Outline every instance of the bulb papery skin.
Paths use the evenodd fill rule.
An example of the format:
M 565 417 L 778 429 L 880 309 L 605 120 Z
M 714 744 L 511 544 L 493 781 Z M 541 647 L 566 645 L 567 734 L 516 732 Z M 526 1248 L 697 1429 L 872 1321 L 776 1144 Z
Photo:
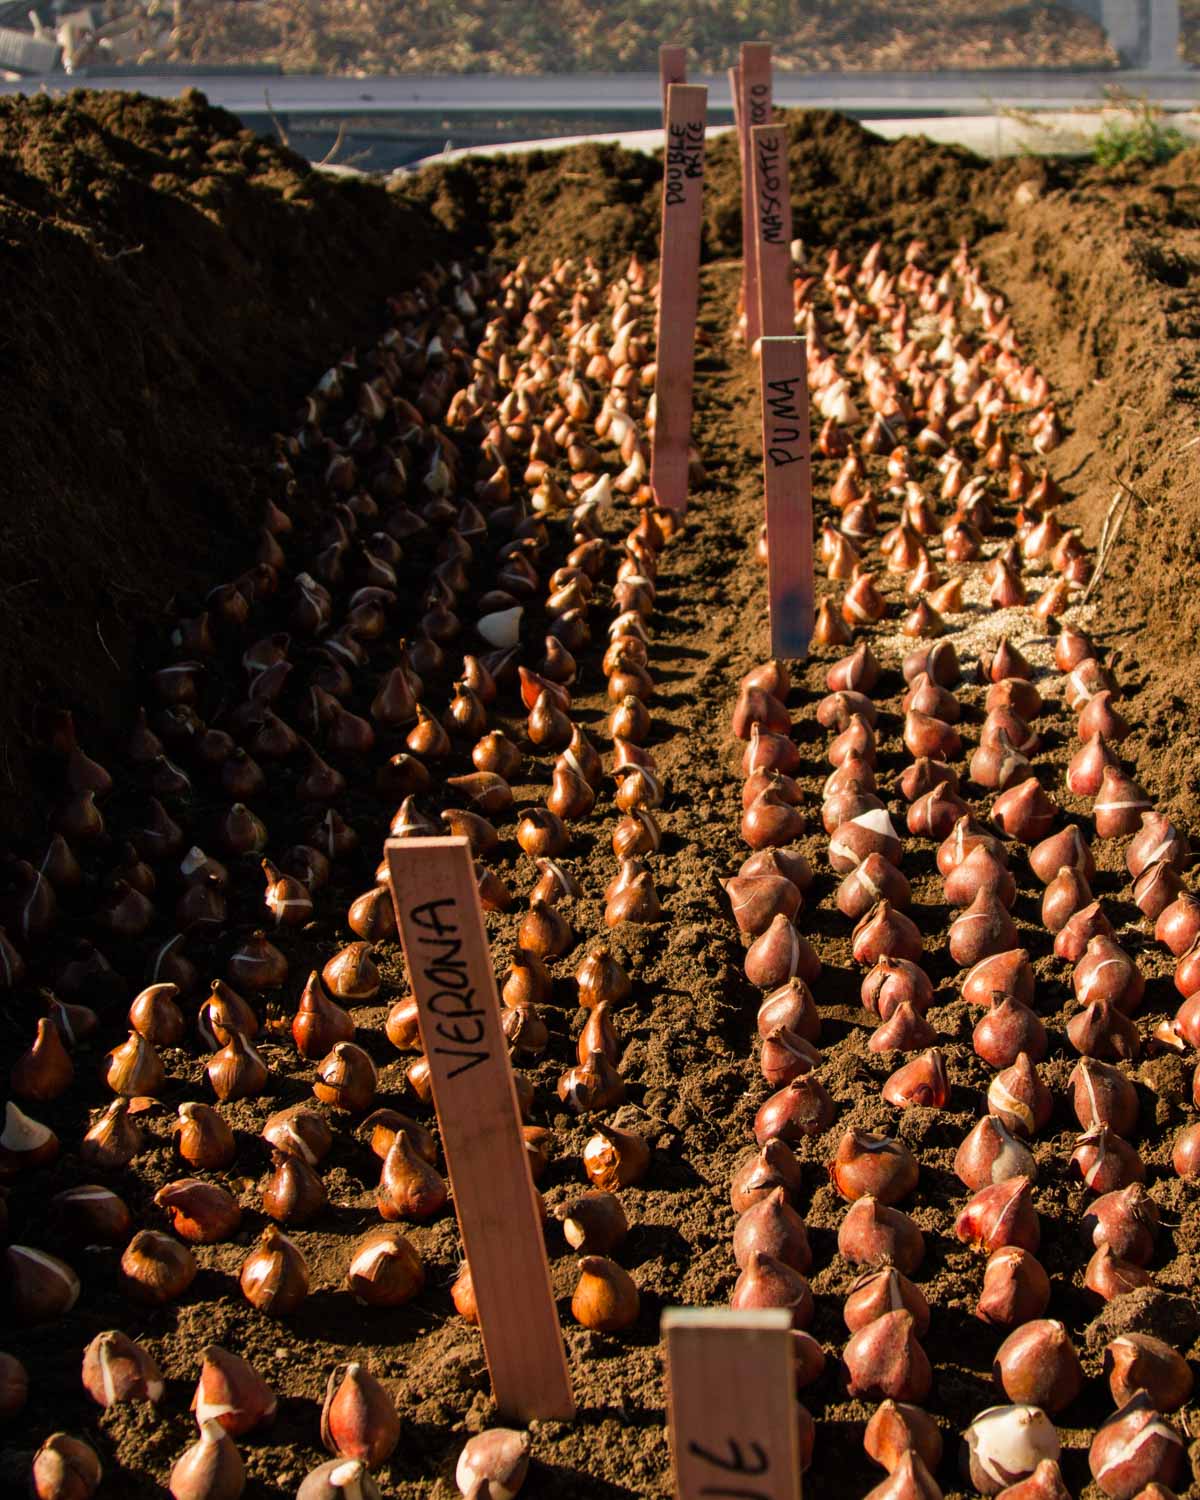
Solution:
M 978 1491 L 985 1495 L 996 1495 L 1008 1486 L 1032 1475 L 1043 1460 L 1058 1461 L 1061 1446 L 1053 1424 L 1041 1409 L 1033 1406 L 1015 1405 L 989 1408 L 978 1415 L 964 1434 L 963 1468 Z

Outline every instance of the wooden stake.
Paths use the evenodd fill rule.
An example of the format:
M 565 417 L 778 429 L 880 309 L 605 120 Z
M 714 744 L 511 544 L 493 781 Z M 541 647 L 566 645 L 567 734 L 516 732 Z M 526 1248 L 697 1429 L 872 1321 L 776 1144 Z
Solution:
M 806 657 L 814 625 L 813 532 L 811 489 L 810 428 L 805 341 L 804 337 L 763 337 L 760 346 L 763 452 L 768 550 L 768 568 L 772 656 L 786 660 Z
M 736 65 L 728 68 L 728 75 L 736 139 L 738 144 L 740 167 L 743 183 L 746 175 L 746 142 L 742 128 L 741 99 L 741 77 L 740 68 Z M 735 330 L 739 336 L 744 337 L 744 330 L 741 321 L 745 316 L 746 300 L 746 261 L 743 253 L 742 265 Z
M 801 1480 L 790 1314 L 785 1308 L 738 1312 L 725 1309 L 668 1309 L 661 1320 L 667 1348 L 671 1439 L 675 1473 L 675 1491 L 680 1500 L 713 1500 L 717 1497 L 738 1497 L 742 1500 L 800 1500 Z
M 754 196 L 754 220 L 757 236 L 760 337 L 788 337 L 794 333 L 791 257 L 791 213 L 787 127 L 778 123 L 753 126 L 750 132 L 750 150 Z
M 667 140 L 664 165 L 655 384 L 654 391 L 655 411 L 650 480 L 656 504 L 681 512 L 686 509 L 688 458 L 691 432 L 695 331 L 698 302 L 707 88 L 673 83 L 668 88 Z
M 747 346 L 752 349 L 760 336 L 759 313 L 757 239 L 754 220 L 753 169 L 750 144 L 750 133 L 753 127 L 772 122 L 771 44 L 767 43 L 743 43 L 740 48 L 740 135 L 742 174 L 742 233 L 747 325 Z
M 507 1048 L 501 1025 L 495 979 L 468 839 L 461 837 L 390 839 L 385 847 L 398 926 L 409 971 L 461 1236 L 473 1283 L 481 1333 L 497 1406 L 503 1416 L 523 1422 L 535 1419 L 569 1420 L 576 1412 L 550 1279 L 540 1217 L 528 1164 Z
M 671 45 L 662 45 L 659 49 L 659 70 L 664 121 L 666 117 L 668 98 L 669 85 L 686 83 L 686 47 Z

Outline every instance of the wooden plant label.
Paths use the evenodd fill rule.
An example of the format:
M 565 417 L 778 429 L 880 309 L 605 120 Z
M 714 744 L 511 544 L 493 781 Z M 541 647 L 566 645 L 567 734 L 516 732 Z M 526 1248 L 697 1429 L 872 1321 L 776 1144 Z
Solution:
M 740 48 L 740 116 L 739 125 L 742 172 L 742 233 L 744 276 L 744 297 L 747 320 L 747 344 L 751 349 L 760 336 L 758 280 L 757 237 L 754 218 L 753 171 L 749 134 L 755 126 L 771 123 L 772 116 L 771 44 L 767 43 L 743 43 Z
M 671 45 L 662 45 L 659 49 L 659 70 L 664 122 L 667 111 L 669 85 L 686 83 L 686 47 Z
M 743 183 L 745 179 L 746 165 L 746 141 L 742 130 L 741 117 L 741 75 L 739 66 L 733 66 L 728 69 L 728 76 L 734 122 L 734 129 L 738 147 L 740 167 Z M 737 313 L 739 320 L 745 312 L 746 284 L 746 264 L 743 256 Z
M 688 457 L 691 432 L 695 331 L 698 302 L 707 93 L 706 87 L 672 83 L 668 89 L 667 135 L 664 166 L 655 384 L 654 389 L 655 413 L 650 476 L 656 504 L 681 512 L 686 509 Z
M 551 1283 L 541 1224 L 523 1140 L 511 1068 L 501 1024 L 496 984 L 468 840 L 460 836 L 387 840 L 385 848 L 399 932 L 418 1009 L 418 1018 L 463 1246 L 471 1273 L 484 1349 L 500 1414 L 523 1423 L 533 1419 L 570 1420 L 575 1408 Z
M 676 1495 L 682 1500 L 800 1500 L 801 1484 L 790 1313 L 784 1308 L 737 1312 L 726 1309 L 668 1309 L 661 1320 L 667 1348 L 670 1422 Z
M 810 428 L 805 341 L 804 337 L 764 337 L 760 346 L 764 480 L 766 505 L 771 642 L 771 655 L 782 660 L 806 657 L 814 626 L 813 531 L 811 486 Z
M 788 162 L 788 131 L 785 125 L 768 124 L 751 127 L 750 149 L 754 195 L 754 223 L 756 228 L 759 301 L 759 328 L 761 337 L 789 337 L 794 331 L 792 300 L 791 243 L 791 210 Z

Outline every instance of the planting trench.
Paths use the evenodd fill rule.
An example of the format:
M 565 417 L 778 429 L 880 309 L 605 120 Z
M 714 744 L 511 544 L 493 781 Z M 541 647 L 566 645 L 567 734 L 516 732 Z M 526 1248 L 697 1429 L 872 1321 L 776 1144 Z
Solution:
M 651 862 L 665 921 L 616 929 L 612 946 L 635 979 L 634 1001 L 620 1012 L 628 1100 L 612 1118 L 647 1135 L 656 1153 L 645 1181 L 622 1194 L 633 1228 L 615 1258 L 633 1274 L 643 1298 L 636 1328 L 612 1338 L 563 1322 L 582 1412 L 576 1425 L 536 1427 L 529 1494 L 668 1494 L 657 1325 L 661 1306 L 725 1301 L 734 1279 L 728 1185 L 764 1096 L 752 1047 L 756 992 L 741 975 L 742 952 L 717 883 L 741 862 L 739 752 L 727 730 L 738 677 L 766 656 L 763 575 L 752 554 L 761 508 L 755 384 L 749 362 L 728 338 L 739 268 L 721 255 L 732 219 L 732 158 L 716 149 L 698 347 L 696 435 L 708 476 L 683 532 L 664 549 L 650 626 L 654 755 L 666 788 L 664 849 Z M 1192 827 L 1196 689 L 1186 662 L 1160 649 L 1187 643 L 1187 528 L 1194 488 L 1181 471 L 1191 348 L 1187 306 L 1193 192 L 1178 165 L 1150 187 L 1077 184 L 1066 194 L 1031 166 L 993 173 L 948 153 L 870 147 L 852 126 L 803 125 L 793 153 L 811 169 L 798 191 L 798 222 L 814 248 L 847 232 L 858 210 L 857 253 L 881 233 L 895 257 L 919 223 L 943 263 L 960 229 L 976 235 L 1012 214 L 1013 226 L 985 246 L 986 262 L 1056 388 L 1063 381 L 1069 441 L 1050 459 L 1095 542 L 1110 462 L 1158 507 L 1152 535 L 1135 512 L 1088 626 L 1123 630 L 1109 656 L 1140 726 L 1122 752 L 1166 813 Z M 286 987 L 266 1001 L 263 1055 L 277 1081 L 268 1097 L 225 1107 L 239 1134 L 239 1159 L 224 1179 L 248 1209 L 235 1243 L 200 1249 L 201 1274 L 178 1305 L 132 1318 L 114 1275 L 120 1247 L 79 1253 L 82 1298 L 67 1318 L 11 1341 L 31 1372 L 30 1439 L 59 1425 L 92 1437 L 107 1463 L 109 1493 L 148 1496 L 192 1437 L 187 1407 L 198 1349 L 216 1341 L 249 1357 L 283 1397 L 276 1426 L 242 1446 L 255 1494 L 288 1494 L 320 1456 L 316 1419 L 328 1369 L 360 1357 L 395 1391 L 403 1437 L 382 1478 L 386 1494 L 446 1493 L 461 1440 L 489 1419 L 478 1339 L 456 1319 L 447 1291 L 457 1265 L 456 1235 L 447 1215 L 411 1231 L 427 1265 L 427 1289 L 404 1309 L 365 1315 L 340 1287 L 350 1243 L 373 1224 L 377 1163 L 349 1130 L 341 1130 L 325 1179 L 333 1209 L 295 1234 L 311 1266 L 314 1292 L 291 1319 L 267 1321 L 240 1299 L 236 1272 L 263 1219 L 256 1209 L 267 1153 L 254 1138 L 269 1110 L 308 1096 L 313 1066 L 297 1058 L 285 1030 L 305 975 L 350 937 L 343 912 L 369 882 L 390 814 L 359 775 L 344 807 L 362 842 L 317 898 L 314 926 L 279 939 L 291 966 Z M 868 1406 L 843 1399 L 837 1365 L 849 1272 L 834 1250 L 843 1209 L 822 1167 L 847 1125 L 904 1137 L 923 1166 L 913 1212 L 930 1242 L 920 1281 L 935 1312 L 925 1346 L 937 1372 L 929 1408 L 943 1419 L 948 1455 L 938 1477 L 953 1494 L 956 1434 L 994 1397 L 989 1375 L 998 1337 L 971 1317 L 982 1262 L 953 1239 L 953 1219 L 967 1196 L 950 1169 L 954 1150 L 978 1115 L 988 1072 L 970 1050 L 971 1012 L 957 997 L 954 966 L 940 949 L 948 917 L 928 842 L 907 841 L 906 864 L 939 993 L 932 1013 L 955 1087 L 949 1110 L 894 1112 L 878 1095 L 893 1062 L 869 1054 L 847 921 L 837 913 L 818 813 L 826 735 L 811 717 L 832 653 L 797 671 L 792 702 L 811 832 L 801 843 L 819 874 L 800 921 L 821 953 L 822 1077 L 839 1107 L 832 1130 L 804 1147 L 803 1211 L 814 1250 L 815 1333 L 830 1355 L 825 1375 L 802 1395 L 819 1422 L 811 1482 L 815 1493 L 862 1494 L 882 1476 L 860 1449 Z M 1104 1339 L 1125 1325 L 1158 1332 L 1189 1353 L 1195 1340 L 1196 1215 L 1190 1192 L 1169 1173 L 1170 1139 L 1189 1113 L 1186 1063 L 1164 1056 L 1128 1069 L 1141 1086 L 1141 1149 L 1166 1220 L 1154 1266 L 1156 1293 L 1123 1300 L 1098 1321 L 1078 1288 L 1085 1258 L 1076 1229 L 1086 1191 L 1064 1174 L 1076 1131 L 1061 1091 L 1074 1060 L 1060 1033 L 1071 1007 L 1064 966 L 1051 958 L 1027 871 L 1015 911 L 1039 973 L 1037 1009 L 1056 1036 L 1046 1074 L 1061 1096 L 1038 1148 L 1044 1262 L 1055 1283 L 1054 1313 L 1067 1322 L 1093 1379 L 1059 1421 L 1072 1493 L 1086 1484 L 1085 1443 L 1112 1406 L 1096 1371 Z M 585 249 L 588 234 L 624 232 L 643 253 L 653 242 L 654 170 L 612 154 L 586 154 L 564 167 L 480 167 L 416 184 L 414 213 L 429 207 L 460 237 L 486 233 L 453 212 L 479 187 L 499 224 L 516 198 L 540 203 L 564 249 Z M 101 1038 L 78 1057 L 78 1088 L 40 1112 L 65 1143 L 58 1167 L 11 1183 L 12 1237 L 55 1248 L 43 1206 L 48 1193 L 87 1179 L 72 1151 L 105 1092 L 94 1073 L 136 985 L 127 982 L 108 1005 Z M 570 993 L 574 956 L 557 961 L 546 1059 L 527 1068 L 555 1144 L 542 1189 L 552 1207 L 582 1185 L 578 1153 L 591 1130 L 558 1106 L 554 1091 L 582 1019 Z M 92 1407 L 78 1388 L 78 1352 L 91 1335 L 117 1326 L 151 1346 L 170 1380 L 162 1410 Z M 580 946 L 601 936 L 615 812 L 607 785 L 568 854 L 586 894 L 567 909 Z M 152 1145 L 112 1179 L 140 1225 L 162 1226 L 152 1193 L 182 1172 L 169 1146 L 170 1109 L 145 1115 Z M 361 1036 L 384 1070 L 381 1091 L 403 1108 L 405 1063 L 381 1034 L 387 1006 L 405 983 L 395 944 L 383 944 L 379 1003 L 354 1008 Z M 602 740 L 607 709 L 599 663 L 610 609 L 602 589 L 570 716 Z M 902 769 L 895 619 L 872 635 L 883 664 L 881 766 Z M 1174 1009 L 1168 961 L 1149 939 L 1128 941 L 1150 983 L 1141 1031 Z M 259 887 L 253 871 L 241 886 L 229 934 L 195 955 L 216 973 L 252 926 Z M 1045 717 L 1038 769 L 1052 786 L 1073 746 L 1071 716 L 1056 707 Z M 193 1039 L 169 1055 L 167 1103 L 203 1096 L 202 1057 Z M 284 848 L 301 827 L 285 779 L 254 806 Z M 1118 853 L 1105 851 L 1099 893 L 1139 933 Z M 29 990 L 7 1007 L 6 1057 L 26 1046 L 37 1000 Z M 509 814 L 497 870 L 523 897 L 536 875 L 515 847 Z M 566 1310 L 575 1264 L 553 1225 L 549 1232 L 555 1290 Z M 941 193 L 941 207 L 869 201 L 908 171 L 913 193 Z M 514 786 L 520 806 L 543 799 L 550 757 Z M 1143 276 L 1106 242 L 1116 216 L 1124 216 Z M 488 918 L 500 970 L 510 957 L 514 916 Z M 1091 238 L 1065 251 L 1056 232 L 1068 207 Z M 1165 601 L 1182 607 L 1159 631 L 1127 631 Z M 1001 632 L 985 610 L 969 616 L 976 650 Z M 418 544 L 400 566 L 403 581 L 420 583 L 428 557 Z M 813 491 L 821 515 L 837 465 L 819 462 Z M 319 517 L 319 487 L 306 475 L 297 511 Z M 115 768 L 107 747 L 79 715 L 84 746 Z M 122 778 L 112 803 L 132 812 L 136 777 Z M 109 954 L 140 981 L 137 944 Z M 188 813 L 202 827 L 218 806 L 207 792 Z M 62 935 L 95 930 L 66 904 Z M 37 980 L 50 977 L 56 952 L 33 953 Z M 977 733 L 982 689 L 961 692 Z M 364 673 L 350 701 L 361 714 L 372 696 Z M 161 632 L 144 646 L 145 665 L 161 664 Z M 624 512 L 604 529 L 616 541 L 633 518 Z M 608 210 L 602 230 L 582 222 L 598 203 Z M 453 678 L 444 673 L 433 696 L 440 711 Z M 510 692 L 498 722 L 519 726 Z M 15 1482 L 27 1446 L 4 1460 Z M 1012 193 L 1021 174 L 1033 184 L 1014 207 Z M 1091 387 L 1100 350 L 1107 390 Z M 257 483 L 282 503 L 264 464 Z M 582 203 L 562 191 L 582 176 Z

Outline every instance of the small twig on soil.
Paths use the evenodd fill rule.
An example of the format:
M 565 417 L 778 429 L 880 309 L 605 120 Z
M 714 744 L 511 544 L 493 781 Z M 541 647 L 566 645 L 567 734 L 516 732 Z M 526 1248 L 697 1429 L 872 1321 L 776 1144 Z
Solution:
M 96 632 L 101 645 L 103 649 L 116 670 L 119 672 L 120 668 L 119 664 L 106 643 L 102 634 L 99 621 L 96 621 Z
M 335 139 L 329 150 L 321 160 L 315 163 L 316 167 L 321 167 L 332 164 L 339 154 L 346 138 L 346 123 L 343 119 L 339 124 Z
M 1197 435 L 1182 446 L 1182 447 L 1175 451 L 1175 456 L 1179 456 L 1200 442 L 1200 435 Z
M 114 262 L 126 256 L 135 255 L 143 252 L 145 248 L 144 243 L 133 246 L 127 246 L 111 254 L 102 251 L 98 252 L 100 259 L 110 263 Z
M 1103 524 L 1096 569 L 1083 595 L 1083 604 L 1087 603 L 1104 575 L 1111 552 L 1134 495 L 1133 491 L 1126 486 L 1117 489 L 1107 510 Z M 1124 501 L 1119 517 L 1114 520 L 1114 514 Z
M 290 149 L 290 142 L 289 137 L 281 122 L 272 108 L 268 90 L 264 88 L 264 98 L 266 111 L 275 129 L 283 147 Z
M 1126 490 L 1152 515 L 1158 515 L 1159 507 L 1149 502 L 1142 493 L 1125 479 L 1120 472 L 1110 472 L 1109 479 Z
M 35 585 L 41 581 L 37 578 L 33 578 L 8 586 L 3 592 L 5 596 L 24 588 Z

